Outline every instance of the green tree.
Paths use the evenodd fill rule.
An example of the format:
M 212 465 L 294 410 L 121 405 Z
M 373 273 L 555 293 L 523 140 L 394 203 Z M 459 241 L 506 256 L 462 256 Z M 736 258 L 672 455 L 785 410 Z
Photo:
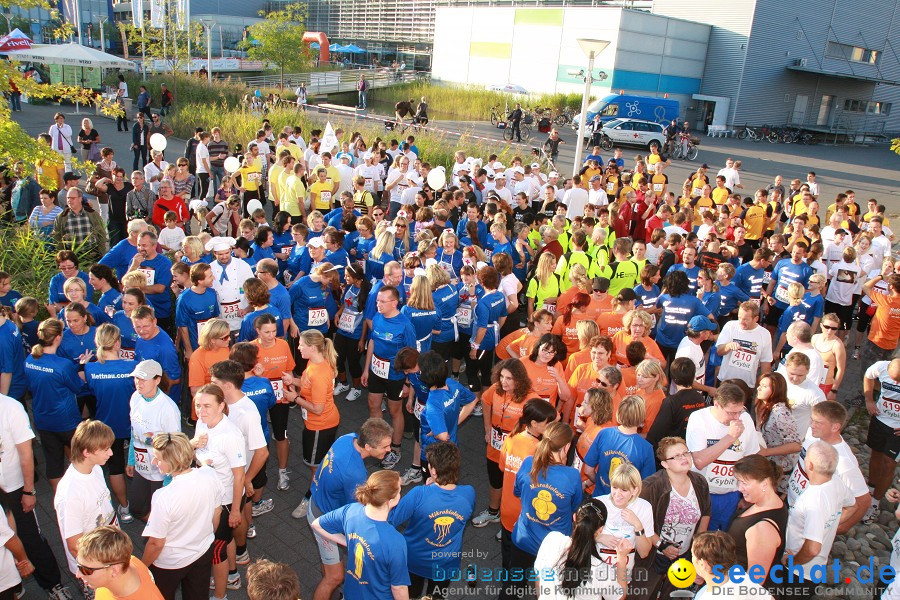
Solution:
M 170 12 L 164 19 L 164 28 L 154 28 L 145 23 L 145 28 L 136 28 L 131 23 L 117 24 L 120 28 L 124 27 L 129 44 L 144 56 L 148 64 L 158 60 L 163 62 L 165 72 L 180 73 L 187 71 L 187 66 L 191 59 L 188 52 L 189 44 L 194 49 L 200 48 L 204 40 L 202 24 L 192 21 L 188 31 L 183 31 L 178 28 L 174 12 Z M 172 93 L 177 95 L 177 78 L 173 78 L 173 84 Z
M 32 137 L 13 119 L 7 102 L 0 102 L 0 164 L 11 166 L 21 161 L 27 174 L 35 174 L 37 161 L 59 162 L 59 155 L 48 146 Z M 0 93 L 9 93 L 14 87 L 31 98 L 48 98 L 59 99 L 86 105 L 97 105 L 105 115 L 116 115 L 119 109 L 114 105 L 94 95 L 93 91 L 79 86 L 70 86 L 62 84 L 37 84 L 32 79 L 24 78 L 18 68 L 18 62 L 0 61 Z M 14 5 L 24 9 L 37 8 L 51 9 L 49 0 L 16 0 Z M 40 177 L 40 183 L 45 186 L 56 186 L 49 178 Z M 0 0 L 0 8 L 6 10 L 12 3 Z
M 297 3 L 285 6 L 282 10 L 267 12 L 261 10 L 262 21 L 250 26 L 248 39 L 240 44 L 242 48 L 246 49 L 251 59 L 275 63 L 280 68 L 280 88 L 284 87 L 284 71 L 298 71 L 313 65 L 313 56 L 308 47 L 300 41 L 305 31 L 306 7 Z

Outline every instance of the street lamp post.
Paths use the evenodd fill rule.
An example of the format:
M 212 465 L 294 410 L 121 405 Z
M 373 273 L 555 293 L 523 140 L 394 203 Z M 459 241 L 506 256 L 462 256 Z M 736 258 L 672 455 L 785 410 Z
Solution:
M 201 19 L 201 22 L 206 30 L 207 36 L 207 72 L 208 80 L 211 84 L 212 78 L 212 69 L 211 65 L 212 55 L 211 39 L 212 31 L 215 21 L 208 19 Z
M 14 15 L 12 13 L 7 11 L 7 12 L 0 13 L 6 19 L 7 23 L 8 29 L 7 33 L 11 33 L 11 19 Z
M 103 15 L 99 15 L 98 19 L 100 23 L 100 31 L 101 51 L 106 52 L 105 43 L 105 23 L 108 19 L 108 16 Z
M 593 75 L 593 70 L 595 57 L 609 45 L 609 41 L 593 39 L 581 38 L 577 40 L 580 47 L 588 57 L 588 69 L 584 76 L 585 86 L 581 106 L 581 114 L 576 145 L 574 167 L 573 175 L 580 171 L 586 125 L 586 117 L 587 107 L 590 96 L 591 86 L 594 80 Z M 601 77 L 600 80 L 606 77 Z

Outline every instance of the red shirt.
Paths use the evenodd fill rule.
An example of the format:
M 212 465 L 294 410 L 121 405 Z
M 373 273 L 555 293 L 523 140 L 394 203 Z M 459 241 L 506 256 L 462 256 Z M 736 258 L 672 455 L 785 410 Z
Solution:
M 652 233 L 656 229 L 663 229 L 666 223 L 658 216 L 654 214 L 646 221 L 645 228 L 645 239 L 649 244 Z
M 628 201 L 623 201 L 619 209 L 617 216 L 613 225 L 617 238 L 626 237 L 630 236 L 630 229 L 633 211 L 632 205 Z

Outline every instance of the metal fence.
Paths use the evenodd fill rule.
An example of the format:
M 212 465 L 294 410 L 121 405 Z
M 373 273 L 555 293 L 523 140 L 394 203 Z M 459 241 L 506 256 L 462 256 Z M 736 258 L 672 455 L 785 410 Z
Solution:
M 284 74 L 284 88 L 292 91 L 301 83 L 305 84 L 309 96 L 314 96 L 342 92 L 349 92 L 356 91 L 360 75 L 364 76 L 370 90 L 376 88 L 382 88 L 403 83 L 419 81 L 429 77 L 429 72 L 408 70 L 400 71 L 388 68 L 369 68 L 365 69 L 345 69 L 333 71 Z M 280 75 L 263 75 L 265 76 L 234 77 L 230 79 L 244 84 L 250 88 L 275 87 L 279 86 L 281 81 Z

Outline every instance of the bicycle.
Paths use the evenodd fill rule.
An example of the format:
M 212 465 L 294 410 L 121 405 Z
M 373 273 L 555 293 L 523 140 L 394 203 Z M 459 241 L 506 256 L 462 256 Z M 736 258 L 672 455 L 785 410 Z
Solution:
M 498 123 L 506 120 L 505 115 L 498 107 L 495 106 L 490 109 L 490 123 L 496 127 Z
M 522 142 L 524 142 L 530 139 L 532 134 L 532 130 L 530 125 L 525 123 L 524 118 L 520 126 L 520 130 Z M 509 142 L 513 142 L 514 140 L 513 128 L 512 123 L 507 123 L 506 127 L 503 131 L 503 139 Z
M 752 128 L 745 124 L 744 128 L 737 133 L 737 138 L 742 140 L 748 138 L 752 141 L 757 142 L 761 141 L 762 138 L 759 132 L 754 128 Z
M 700 151 L 691 139 L 689 135 L 680 134 L 680 141 L 675 145 L 672 156 L 677 159 L 682 159 L 692 161 L 696 159 Z
M 550 156 L 546 151 L 545 145 L 540 147 L 532 147 L 531 152 L 536 162 L 543 163 L 545 162 L 550 171 L 558 171 L 558 170 L 554 162 Z
M 563 126 L 567 125 L 572 122 L 575 114 L 575 110 L 569 107 L 564 107 L 553 119 L 553 123 L 558 126 Z

